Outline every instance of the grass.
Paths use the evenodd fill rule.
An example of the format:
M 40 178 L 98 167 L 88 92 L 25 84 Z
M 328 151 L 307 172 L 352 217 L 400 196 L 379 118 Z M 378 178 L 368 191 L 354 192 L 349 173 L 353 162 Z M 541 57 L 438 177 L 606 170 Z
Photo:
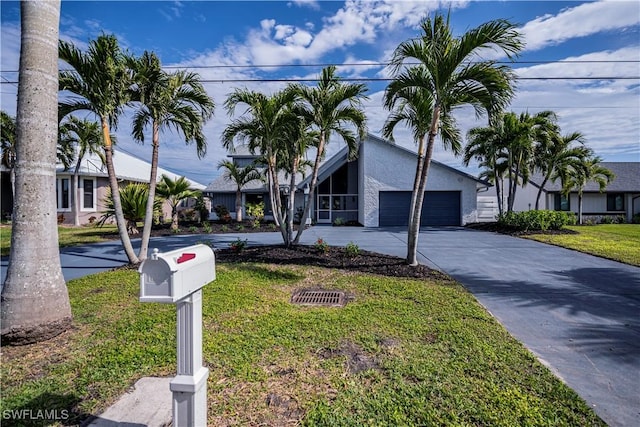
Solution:
M 95 243 L 104 241 L 106 236 L 111 239 L 117 238 L 117 227 L 114 225 L 104 225 L 103 227 L 89 226 L 76 227 L 66 226 L 58 226 L 59 244 L 60 247 L 72 246 L 82 244 Z M 0 255 L 9 255 L 11 239 L 11 224 L 2 224 L 0 227 Z
M 640 267 L 640 224 L 601 224 L 593 226 L 570 226 L 566 228 L 577 232 L 579 234 L 561 234 L 555 235 L 541 234 L 522 236 L 535 240 L 572 249 L 586 253 Z
M 203 360 L 211 371 L 208 381 L 209 425 L 284 425 L 399 426 L 404 425 L 583 426 L 604 424 L 574 392 L 554 376 L 484 310 L 467 291 L 453 281 L 421 281 L 298 266 L 280 266 L 257 264 L 217 265 L 217 280 L 203 289 Z M 3 348 L 1 411 L 21 409 L 70 409 L 72 424 L 106 409 L 141 376 L 175 376 L 175 306 L 138 302 L 138 274 L 133 270 L 118 270 L 68 282 L 74 317 L 74 329 L 48 342 L 25 347 Z M 317 286 L 346 291 L 354 299 L 343 308 L 315 308 L 295 306 L 289 303 L 293 290 Z

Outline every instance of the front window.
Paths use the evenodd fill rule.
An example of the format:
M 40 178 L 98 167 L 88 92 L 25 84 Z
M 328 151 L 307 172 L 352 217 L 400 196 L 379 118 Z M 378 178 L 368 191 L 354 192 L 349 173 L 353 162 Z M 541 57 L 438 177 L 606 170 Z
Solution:
M 91 179 L 86 179 L 86 178 L 82 180 L 82 190 L 83 194 L 82 201 L 83 202 L 82 207 L 83 210 L 95 210 L 95 180 Z
M 570 211 L 570 200 L 568 196 L 566 195 L 560 194 L 556 194 L 555 197 L 555 203 L 554 203 L 556 212 L 557 211 Z
M 57 208 L 57 210 L 70 210 L 70 178 L 58 178 L 56 184 Z
M 607 211 L 624 211 L 625 207 L 624 206 L 624 194 L 620 193 L 612 193 L 607 195 Z

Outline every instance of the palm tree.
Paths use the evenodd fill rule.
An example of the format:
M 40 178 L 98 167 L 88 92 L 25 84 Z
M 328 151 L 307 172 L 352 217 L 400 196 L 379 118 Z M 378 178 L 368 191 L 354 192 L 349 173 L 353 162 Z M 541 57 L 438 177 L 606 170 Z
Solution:
M 245 114 L 241 117 L 232 121 L 225 129 L 223 133 L 223 146 L 230 151 L 234 151 L 234 140 L 238 140 L 243 143 L 248 141 L 248 147 L 252 153 L 259 152 L 266 164 L 270 199 L 275 223 L 279 227 L 285 243 L 287 242 L 286 227 L 285 222 L 282 217 L 282 206 L 278 178 L 278 158 L 280 149 L 286 142 L 287 129 L 298 119 L 292 114 L 292 106 L 297 96 L 293 90 L 287 88 L 268 96 L 258 92 L 245 89 L 237 89 L 229 95 L 225 103 L 225 107 L 230 115 L 234 113 L 236 108 L 241 105 L 246 106 Z
M 224 176 L 226 180 L 234 182 L 237 186 L 236 193 L 236 199 L 235 203 L 236 217 L 236 222 L 242 222 L 242 195 L 241 191 L 244 186 L 253 181 L 262 179 L 262 176 L 255 165 L 249 165 L 245 167 L 240 167 L 233 162 L 228 160 L 223 160 L 218 165 L 218 169 L 223 168 L 225 169 Z
M 314 164 L 309 185 L 311 194 L 315 193 L 320 165 L 325 155 L 326 147 L 330 140 L 331 133 L 336 133 L 346 144 L 349 150 L 349 158 L 357 157 L 358 141 L 364 139 L 366 132 L 366 116 L 362 109 L 362 101 L 368 99 L 365 94 L 367 90 L 366 86 L 362 84 L 344 83 L 336 73 L 336 66 L 328 66 L 323 69 L 317 87 L 310 87 L 299 84 L 291 86 L 297 92 L 299 99 L 295 112 L 318 133 L 318 139 Z M 300 226 L 295 237 L 294 244 L 298 243 L 304 229 L 303 225 L 309 217 L 311 203 L 307 203 L 304 209 Z M 355 127 L 355 133 L 350 127 Z
M 204 123 L 213 115 L 215 104 L 207 94 L 197 74 L 184 71 L 177 71 L 173 73 L 167 73 L 161 69 L 160 61 L 155 54 L 146 51 L 139 59 L 130 59 L 129 63 L 132 70 L 134 83 L 131 89 L 131 99 L 140 105 L 133 119 L 133 134 L 136 141 L 145 142 L 144 130 L 151 125 L 152 141 L 152 154 L 149 190 L 149 199 L 144 225 L 140 250 L 138 256 L 140 260 L 146 260 L 151 230 L 153 213 L 153 200 L 155 200 L 159 154 L 160 133 L 173 129 L 182 134 L 187 145 L 195 141 L 198 158 L 202 158 L 206 152 L 206 139 L 203 132 Z
M 440 130 L 442 117 L 450 114 L 453 109 L 465 105 L 473 106 L 477 115 L 502 109 L 511 100 L 513 93 L 512 82 L 514 78 L 512 70 L 508 67 L 491 60 L 481 60 L 481 53 L 486 50 L 497 51 L 511 58 L 519 52 L 522 46 L 521 39 L 514 24 L 506 20 L 495 20 L 482 24 L 458 37 L 454 37 L 448 17 L 437 13 L 433 19 L 429 17 L 421 24 L 421 33 L 419 37 L 401 43 L 394 51 L 391 61 L 392 71 L 395 75 L 391 91 L 387 96 L 393 98 L 395 92 L 401 92 L 408 88 L 421 88 L 430 93 L 433 105 L 425 155 L 421 165 L 417 165 L 416 169 L 420 177 L 414 210 L 410 215 L 411 221 L 409 225 L 407 262 L 411 265 L 417 265 L 417 245 L 424 192 L 435 139 Z M 406 68 L 405 61 L 417 61 L 419 64 Z
M 190 189 L 190 183 L 185 177 L 181 177 L 174 180 L 163 174 L 157 186 L 157 195 L 161 198 L 169 203 L 172 213 L 172 220 L 171 229 L 176 230 L 178 229 L 178 215 L 177 208 L 180 202 L 185 199 L 198 196 L 200 192 Z
M 425 151 L 425 138 L 431 126 L 433 107 L 433 98 L 430 92 L 418 87 L 401 87 L 396 89 L 396 82 L 392 82 L 386 90 L 384 100 L 384 107 L 392 111 L 382 128 L 382 135 L 394 142 L 393 131 L 397 125 L 403 123 L 412 130 L 414 140 L 418 145 L 418 157 L 409 212 L 409 224 L 412 223 L 424 165 Z M 461 138 L 455 124 L 455 119 L 450 114 L 441 114 L 441 137 L 445 146 L 450 148 L 456 153 L 460 152 Z M 425 69 L 419 68 L 411 68 L 408 73 L 422 73 Z M 424 74 L 421 78 L 427 78 Z
M 539 202 L 543 189 L 548 181 L 553 182 L 564 173 L 563 170 L 570 167 L 575 164 L 579 163 L 591 154 L 590 150 L 584 146 L 584 136 L 578 132 L 562 135 L 558 132 L 554 132 L 550 137 L 539 142 L 535 150 L 535 155 L 534 166 L 543 176 L 536 198 L 535 209 L 539 210 Z M 575 141 L 581 145 L 574 146 Z
M 149 197 L 149 186 L 142 183 L 131 183 L 119 189 L 123 210 L 123 214 L 127 222 L 127 230 L 129 234 L 139 234 L 137 223 L 144 220 L 147 215 L 146 211 Z M 105 209 L 97 225 L 101 225 L 110 219 L 115 217 L 115 210 L 112 194 L 108 191 L 104 201 Z M 162 209 L 162 201 L 157 198 L 153 201 L 153 208 L 152 217 L 159 215 Z
M 582 204 L 584 187 L 590 182 L 594 182 L 598 184 L 601 193 L 605 190 L 607 186 L 616 176 L 608 169 L 600 165 L 602 159 L 597 156 L 591 155 L 580 162 L 575 163 L 569 168 L 561 172 L 561 178 L 563 185 L 562 193 L 568 197 L 571 191 L 577 191 L 578 195 L 578 218 L 579 224 L 583 224 L 582 217 Z
M 56 211 L 55 182 L 57 131 L 58 60 L 55 48 L 58 38 L 60 1 L 39 2 L 35 1 L 25 1 L 20 3 L 21 11 L 21 52 L 20 57 L 15 154 L 16 158 L 15 171 L 16 189 L 9 261 L 6 279 L 3 285 L 1 299 L 1 344 L 25 344 L 46 340 L 59 334 L 71 327 L 72 315 L 66 284 L 61 270 L 56 219 L 52 212 Z
M 131 85 L 130 73 L 127 67 L 126 55 L 120 50 L 117 39 L 112 35 L 101 35 L 95 40 L 90 41 L 87 52 L 82 52 L 71 43 L 59 41 L 59 57 L 74 69 L 60 72 L 60 90 L 71 92 L 76 97 L 68 98 L 61 102 L 59 115 L 61 119 L 74 111 L 87 110 L 95 114 L 99 119 L 102 131 L 105 160 L 111 192 L 114 199 L 115 215 L 121 241 L 125 252 L 130 263 L 136 264 L 140 261 L 134 252 L 128 233 L 119 194 L 117 178 L 113 163 L 113 147 L 110 129 L 116 129 L 119 116 L 129 101 L 129 94 L 128 90 Z
M 79 183 L 80 166 L 84 157 L 89 154 L 94 154 L 98 156 L 104 164 L 104 155 L 101 150 L 102 142 L 102 134 L 98 123 L 96 122 L 80 119 L 74 116 L 69 116 L 66 122 L 61 125 L 59 134 L 61 142 L 74 148 L 76 163 L 73 176 L 73 188 L 75 189 L 73 198 L 74 224 L 79 227 L 80 223 L 79 217 L 80 207 L 81 191 Z

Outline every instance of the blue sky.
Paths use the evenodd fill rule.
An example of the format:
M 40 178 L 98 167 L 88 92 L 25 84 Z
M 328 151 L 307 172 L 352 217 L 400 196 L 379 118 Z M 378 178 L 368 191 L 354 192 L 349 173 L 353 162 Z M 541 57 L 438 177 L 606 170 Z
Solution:
M 314 78 L 318 76 L 324 64 L 336 64 L 340 75 L 346 78 L 383 78 L 389 76 L 383 64 L 399 43 L 418 34 L 418 23 L 427 14 L 451 8 L 451 20 L 454 31 L 461 33 L 491 19 L 506 18 L 517 24 L 524 36 L 526 46 L 514 67 L 521 78 L 517 94 L 510 108 L 513 112 L 552 110 L 558 114 L 563 133 L 578 131 L 584 133 L 588 143 L 605 161 L 640 161 L 640 1 L 581 2 L 543 1 L 351 1 L 126 1 L 108 2 L 62 1 L 60 36 L 83 49 L 102 32 L 116 35 L 122 46 L 137 56 L 146 50 L 155 51 L 167 67 L 194 67 L 206 82 L 205 86 L 217 105 L 214 118 L 207 124 L 208 154 L 202 161 L 197 158 L 194 147 L 186 147 L 177 134 L 166 134 L 161 137 L 160 166 L 205 184 L 219 174 L 215 165 L 227 155 L 220 143 L 220 135 L 230 119 L 223 107 L 227 94 L 238 86 L 270 93 L 283 87 L 286 83 L 249 80 Z M 19 52 L 19 3 L 1 1 L 1 108 L 14 115 L 17 85 L 9 83 L 17 79 Z M 368 82 L 369 98 L 365 107 L 370 132 L 377 135 L 387 115 L 381 103 L 386 81 Z M 129 115 L 124 115 L 117 131 L 120 149 L 144 159 L 150 159 L 151 146 L 132 142 Z M 485 125 L 486 119 L 477 120 L 471 111 L 463 109 L 456 114 L 463 133 L 471 127 Z M 436 159 L 462 169 L 460 159 L 439 148 L 435 152 Z M 396 143 L 411 148 L 415 147 L 408 131 L 398 128 Z M 337 138 L 330 141 L 329 154 L 341 149 L 342 143 Z M 467 172 L 477 173 L 472 166 Z

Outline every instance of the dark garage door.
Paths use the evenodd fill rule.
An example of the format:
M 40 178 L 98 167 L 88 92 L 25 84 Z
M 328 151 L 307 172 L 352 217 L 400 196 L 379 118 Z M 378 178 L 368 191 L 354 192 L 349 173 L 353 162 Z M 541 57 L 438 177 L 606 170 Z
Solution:
M 421 218 L 421 226 L 449 226 L 447 225 L 459 226 L 461 222 L 460 191 L 434 191 L 432 192 L 425 192 Z M 407 226 L 411 199 L 411 192 L 401 191 L 403 192 L 379 192 L 379 226 Z

